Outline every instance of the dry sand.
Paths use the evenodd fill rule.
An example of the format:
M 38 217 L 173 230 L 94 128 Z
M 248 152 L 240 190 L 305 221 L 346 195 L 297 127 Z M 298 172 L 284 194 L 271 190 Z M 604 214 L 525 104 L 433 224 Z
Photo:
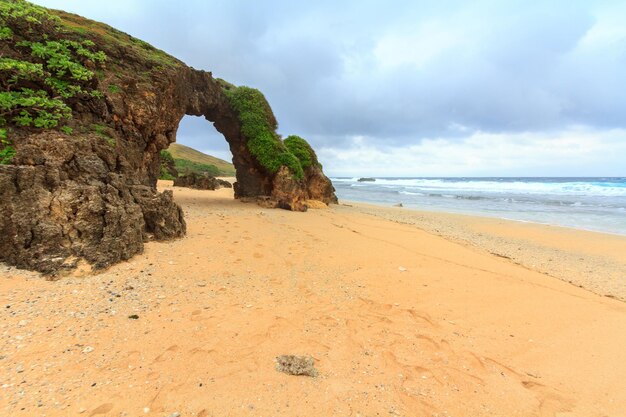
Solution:
M 425 214 L 358 207 L 339 206 L 301 213 L 264 209 L 232 200 L 232 190 L 202 191 L 175 188 L 175 199 L 185 209 L 189 236 L 173 242 L 147 244 L 145 253 L 97 275 L 66 277 L 53 283 L 33 274 L 4 267 L 0 284 L 0 386 L 0 416 L 8 416 L 378 416 L 626 416 L 626 302 L 595 294 L 541 272 L 518 264 L 526 262 L 493 255 L 488 244 L 470 240 L 478 234 L 520 252 L 560 251 L 552 261 L 582 277 L 581 264 L 566 257 L 576 253 L 596 260 L 606 258 L 609 270 L 625 263 L 624 238 L 494 220 L 438 215 L 420 221 Z M 275 357 L 283 354 L 313 356 L 318 377 L 293 376 L 275 371 Z M 597 292 L 620 294 L 620 286 L 607 279 L 595 283 Z

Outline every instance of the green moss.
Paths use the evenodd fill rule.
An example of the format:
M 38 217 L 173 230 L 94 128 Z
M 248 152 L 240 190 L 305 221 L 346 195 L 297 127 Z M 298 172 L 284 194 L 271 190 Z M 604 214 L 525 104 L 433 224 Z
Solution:
M 108 87 L 108 91 L 111 93 L 120 93 L 122 90 L 119 86 L 112 84 L 111 83 Z
M 15 155 L 15 150 L 11 143 L 7 137 L 7 130 L 0 128 L 0 165 L 10 164 L 14 155 Z
M 297 157 L 303 169 L 305 169 L 313 165 L 319 166 L 315 152 L 306 140 L 296 135 L 292 135 L 287 137 L 284 141 L 286 148 L 293 154 Z
M 0 40 L 8 40 L 13 38 L 13 33 L 11 29 L 7 27 L 0 27 Z
M 91 130 L 100 136 L 107 136 L 107 133 L 108 127 L 104 125 L 100 124 L 92 124 L 91 126 Z
M 270 107 L 262 93 L 252 88 L 243 86 L 226 88 L 223 90 L 230 103 L 231 107 L 237 112 L 241 127 L 242 134 L 246 137 L 248 149 L 261 165 L 271 173 L 276 173 L 283 166 L 288 166 L 295 178 L 300 179 L 304 178 L 303 170 L 298 158 L 287 149 L 276 133 L 277 123 Z
M 117 140 L 109 134 L 112 129 L 105 125 L 99 124 L 90 124 L 90 130 L 95 133 L 107 142 L 110 146 L 115 147 Z

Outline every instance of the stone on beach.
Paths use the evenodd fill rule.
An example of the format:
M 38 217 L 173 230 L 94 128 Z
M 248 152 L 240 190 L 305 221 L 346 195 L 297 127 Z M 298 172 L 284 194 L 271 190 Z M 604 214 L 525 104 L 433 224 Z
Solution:
M 314 377 L 318 376 L 318 372 L 314 366 L 314 359 L 309 356 L 281 355 L 276 358 L 276 367 L 277 371 L 292 375 L 300 375 Z

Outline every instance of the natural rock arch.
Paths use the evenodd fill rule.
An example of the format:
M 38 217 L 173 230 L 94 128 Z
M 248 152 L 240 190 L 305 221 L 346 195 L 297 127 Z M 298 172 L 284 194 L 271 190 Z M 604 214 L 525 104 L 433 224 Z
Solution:
M 277 123 L 269 105 L 260 92 L 244 87 L 236 87 L 221 80 L 216 80 L 207 72 L 193 70 L 192 81 L 189 85 L 193 89 L 187 93 L 187 104 L 184 115 L 201 116 L 214 125 L 217 131 L 221 133 L 228 143 L 233 157 L 232 161 L 236 169 L 235 198 L 268 198 L 271 204 L 275 204 L 279 207 L 295 210 L 306 210 L 305 200 L 310 199 L 320 200 L 328 204 L 337 202 L 331 182 L 323 173 L 313 150 L 307 145 L 307 150 L 315 161 L 314 165 L 307 166 L 299 179 L 295 173 L 283 168 L 272 172 L 271 167 L 264 166 L 249 145 L 252 139 L 242 131 L 242 120 L 228 93 L 238 89 L 247 89 L 242 93 L 254 95 L 260 103 L 255 103 L 258 108 L 264 110 L 269 133 L 273 134 L 276 144 L 270 144 L 278 149 L 276 153 L 283 151 L 289 153 L 275 133 Z
M 11 63 L 35 64 L 46 70 L 46 62 L 35 59 L 23 42 L 63 42 L 75 63 L 92 75 L 83 81 L 73 81 L 81 92 L 61 103 L 71 109 L 71 118 L 65 121 L 63 129 L 24 127 L 9 119 L 11 126 L 0 125 L 2 136 L 10 129 L 9 146 L 4 137 L 0 147 L 12 146 L 9 164 L 0 165 L 0 260 L 10 264 L 51 274 L 76 267 L 82 260 L 97 268 L 103 268 L 142 252 L 144 241 L 151 239 L 164 240 L 184 236 L 186 229 L 183 213 L 170 192 L 158 193 L 156 183 L 160 169 L 160 151 L 176 140 L 176 131 L 180 121 L 186 114 L 206 117 L 228 141 L 237 171 L 236 198 L 259 200 L 267 205 L 295 210 L 306 210 L 306 199 L 336 202 L 333 188 L 308 144 L 292 153 L 275 133 L 276 123 L 265 99 L 255 90 L 235 87 L 212 77 L 211 73 L 196 70 L 143 42 L 103 24 L 60 11 L 52 11 L 21 1 L 6 3 L 20 12 L 0 16 L 11 38 L 0 43 L 0 52 Z M 16 70 L 0 71 L 0 86 L 4 90 L 26 88 L 51 95 L 45 77 L 34 71 L 22 87 L 12 81 Z M 72 52 L 77 44 L 99 58 L 99 64 Z M 253 114 L 259 105 L 263 109 L 264 117 Z M 315 161 L 306 167 L 299 160 L 303 159 Z M 241 100 L 248 92 L 254 101 Z

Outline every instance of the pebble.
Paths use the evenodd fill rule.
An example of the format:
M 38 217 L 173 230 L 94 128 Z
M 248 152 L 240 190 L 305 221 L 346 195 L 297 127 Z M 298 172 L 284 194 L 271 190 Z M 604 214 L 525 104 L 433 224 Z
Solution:
M 406 272 L 407 270 L 407 269 L 401 266 L 397 269 L 401 272 Z
M 94 351 L 95 350 L 94 348 L 90 346 L 86 346 L 82 351 L 82 353 L 90 353 Z
M 26 326 L 29 322 L 29 320 L 21 320 L 20 322 L 19 320 L 18 327 L 22 327 Z
M 16 371 L 17 373 L 21 373 L 24 372 L 24 368 L 23 364 L 18 364 L 16 367 Z
M 204 287 L 206 286 L 206 282 L 198 282 L 197 285 L 199 287 Z
M 172 413 L 167 417 L 179 417 L 182 415 L 178 412 L 174 412 Z
M 147 414 L 148 413 L 150 412 L 150 408 L 148 407 L 144 407 L 143 410 L 143 412 Z

